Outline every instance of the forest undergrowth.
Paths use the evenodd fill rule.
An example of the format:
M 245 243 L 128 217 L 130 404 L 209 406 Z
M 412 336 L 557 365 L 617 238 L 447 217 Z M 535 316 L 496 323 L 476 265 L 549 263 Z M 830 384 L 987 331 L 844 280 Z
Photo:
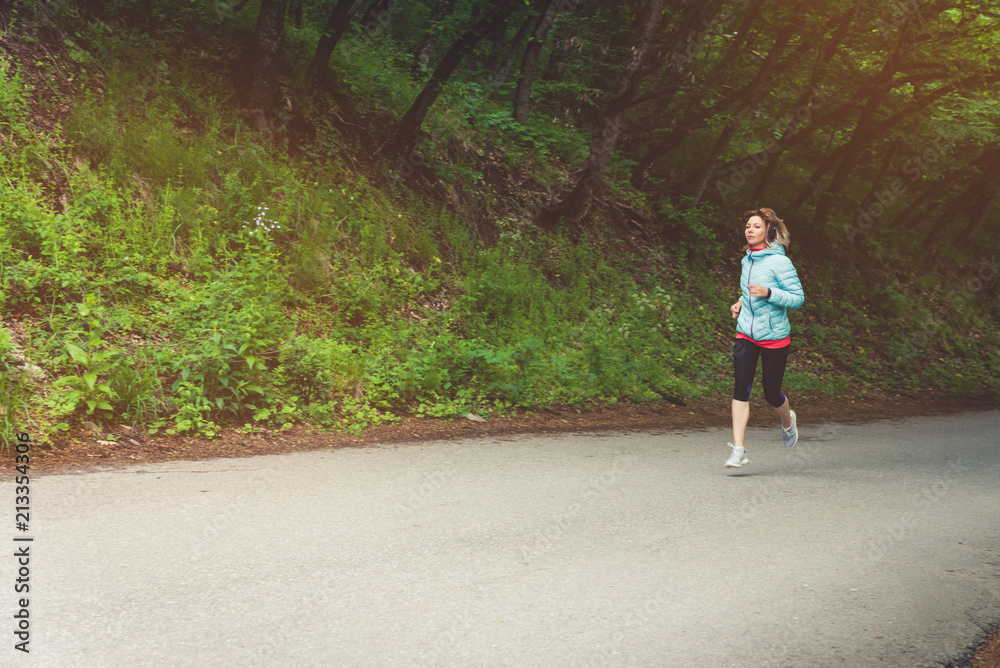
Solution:
M 9 15 L 0 53 L 0 429 L 5 443 L 27 425 L 52 439 L 90 422 L 102 431 L 123 424 L 148 432 L 215 437 L 222 430 L 279 430 L 297 423 L 353 433 L 409 415 L 449 419 L 471 413 L 486 417 L 554 405 L 581 407 L 663 399 L 681 403 L 730 392 L 733 322 L 728 307 L 738 296 L 741 210 L 685 201 L 650 204 L 612 164 L 600 199 L 582 229 L 540 230 L 530 216 L 547 187 L 569 178 L 590 140 L 583 131 L 542 120 L 522 127 L 474 81 L 449 85 L 427 119 L 423 164 L 411 174 L 377 153 L 380 119 L 397 119 L 418 91 L 390 41 L 346 44 L 334 55 L 352 99 L 372 128 L 368 148 L 337 131 L 337 115 L 316 114 L 316 138 L 298 147 L 281 131 L 270 139 L 247 128 L 230 98 L 230 56 L 252 25 L 251 17 L 196 29 L 181 11 L 153 28 L 93 20 L 76 26 L 53 17 L 45 26 Z M 793 233 L 791 252 L 805 287 L 806 304 L 791 316 L 794 347 L 784 389 L 793 396 L 939 392 L 943 395 L 1000 396 L 997 247 L 936 259 L 907 239 L 874 228 L 855 241 L 839 233 L 823 248 L 796 247 L 794 211 L 781 212 Z M 289 90 L 296 89 L 314 33 L 306 29 L 289 33 Z M 323 91 L 300 95 L 305 109 L 337 106 L 337 97 Z

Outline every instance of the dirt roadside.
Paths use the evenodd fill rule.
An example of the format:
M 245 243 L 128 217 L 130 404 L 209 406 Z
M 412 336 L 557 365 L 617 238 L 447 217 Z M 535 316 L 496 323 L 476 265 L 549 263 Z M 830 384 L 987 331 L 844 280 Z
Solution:
M 374 444 L 507 436 L 515 434 L 544 434 L 574 432 L 635 431 L 725 428 L 731 426 L 731 401 L 724 397 L 678 405 L 664 401 L 641 404 L 600 406 L 588 410 L 559 406 L 480 421 L 464 417 L 450 420 L 405 417 L 398 423 L 381 425 L 356 435 L 323 431 L 300 425 L 284 431 L 264 429 L 248 434 L 229 429 L 213 440 L 181 436 L 149 436 L 124 424 L 94 424 L 32 446 L 31 467 L 35 474 L 60 474 L 164 461 L 239 457 L 313 450 L 331 447 L 363 447 Z M 1000 403 L 991 398 L 948 397 L 929 394 L 914 396 L 879 396 L 862 401 L 828 397 L 793 399 L 799 427 L 808 434 L 808 426 L 829 423 L 853 424 L 879 420 L 1000 409 Z M 759 397 L 751 402 L 750 427 L 777 427 L 777 419 L 772 409 Z M 0 455 L 0 480 L 10 475 L 15 464 L 13 457 Z M 725 450 L 725 436 L 721 436 L 720 451 Z

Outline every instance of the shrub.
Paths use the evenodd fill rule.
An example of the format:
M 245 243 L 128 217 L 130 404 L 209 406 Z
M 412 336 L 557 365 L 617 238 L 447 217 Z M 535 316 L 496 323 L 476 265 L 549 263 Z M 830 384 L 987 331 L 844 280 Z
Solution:
M 309 403 L 326 401 L 335 395 L 351 391 L 361 379 L 363 362 L 351 346 L 330 340 L 316 339 L 300 334 L 282 344 L 279 359 L 285 378 L 288 391 Z

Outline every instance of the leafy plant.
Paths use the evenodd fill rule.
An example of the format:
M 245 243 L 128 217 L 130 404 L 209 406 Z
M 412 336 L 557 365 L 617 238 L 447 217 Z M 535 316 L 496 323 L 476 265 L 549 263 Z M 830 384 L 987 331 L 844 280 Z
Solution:
M 0 370 L 0 442 L 5 450 L 9 451 L 14 440 L 15 434 L 21 426 L 16 417 L 25 406 L 24 393 L 26 375 L 23 372 L 15 375 L 6 365 L 1 365 Z
M 270 234 L 278 225 L 264 218 L 266 210 L 262 206 L 254 222 L 246 224 L 240 234 L 243 252 L 230 254 L 231 265 L 211 274 L 208 284 L 195 295 L 180 293 L 173 312 L 175 324 L 190 342 L 184 351 L 171 357 L 167 364 L 178 375 L 170 390 L 175 393 L 187 386 L 185 405 L 195 405 L 200 413 L 206 405 L 209 411 L 227 411 L 236 416 L 245 411 L 256 411 L 267 405 L 269 394 L 263 385 L 269 372 L 267 362 L 276 358 L 280 343 L 290 332 L 292 325 L 284 316 L 280 300 L 289 294 L 289 288 L 277 258 L 277 251 Z M 197 401 L 190 393 L 189 385 L 198 388 Z
M 212 438 L 218 434 L 220 426 L 208 418 L 216 407 L 211 400 L 205 397 L 202 387 L 194 383 L 181 381 L 173 389 L 174 394 L 172 401 L 178 410 L 172 417 L 173 425 L 163 430 L 168 434 L 189 433 Z M 155 434 L 166 425 L 166 420 L 162 419 L 153 423 L 149 430 L 150 434 Z
M 151 363 L 149 356 L 143 351 L 127 359 L 123 356 L 115 362 L 108 375 L 108 384 L 115 394 L 114 407 L 124 417 L 134 423 L 146 423 L 159 414 L 161 401 L 159 395 L 159 381 L 156 365 Z
M 366 429 L 384 423 L 398 421 L 397 417 L 391 413 L 382 412 L 362 399 L 356 399 L 352 397 L 346 397 L 341 404 L 341 417 L 336 425 L 339 430 L 354 434 L 360 433 Z
M 292 393 L 302 398 L 307 403 L 328 400 L 334 393 L 351 391 L 361 379 L 362 362 L 354 349 L 346 344 L 324 339 L 315 339 L 302 334 L 286 341 L 281 347 L 279 358 L 281 365 L 278 369 L 284 372 L 287 386 Z
M 24 390 L 27 376 L 25 372 L 15 373 L 8 362 L 10 354 L 14 349 L 14 338 L 6 327 L 0 326 L 0 442 L 5 450 L 10 450 L 16 430 L 20 426 L 15 417 L 24 407 Z
M 118 352 L 113 350 L 97 350 L 101 340 L 89 340 L 86 351 L 73 343 L 64 344 L 66 349 L 73 361 L 78 367 L 80 374 L 64 376 L 51 383 L 53 388 L 67 388 L 67 390 L 49 401 L 48 405 L 56 410 L 57 414 L 68 414 L 74 412 L 80 405 L 85 405 L 87 414 L 92 414 L 97 409 L 109 411 L 113 409 L 111 402 L 119 397 L 106 381 L 101 381 L 101 376 L 106 374 L 114 365 L 110 360 Z

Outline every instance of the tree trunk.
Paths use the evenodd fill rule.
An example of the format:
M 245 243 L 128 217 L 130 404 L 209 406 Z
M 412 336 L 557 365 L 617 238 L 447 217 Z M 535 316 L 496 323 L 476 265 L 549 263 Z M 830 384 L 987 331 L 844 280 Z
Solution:
M 833 23 L 833 32 L 831 37 L 820 51 L 820 57 L 812 72 L 808 86 L 803 90 L 795 104 L 792 110 L 807 109 L 812 110 L 812 104 L 819 81 L 828 69 L 837 50 L 847 35 L 848 31 L 856 16 L 857 8 L 852 6 Z M 781 157 L 788 147 L 784 142 L 779 141 L 772 155 L 768 160 L 767 168 L 755 187 L 752 200 L 759 203 L 764 200 L 781 162 Z M 738 163 L 742 164 L 743 160 Z
M 270 132 L 270 124 L 273 120 L 280 100 L 280 87 L 279 74 L 285 58 L 284 22 L 287 0 L 262 0 L 254 34 L 238 60 L 235 75 L 237 93 L 244 115 L 251 127 L 264 132 Z
M 489 54 L 483 62 L 483 70 L 484 74 L 492 73 L 497 69 L 506 39 L 507 27 L 506 23 L 496 26 L 494 32 L 486 36 L 490 44 Z
M 642 69 L 666 0 L 648 0 L 644 6 L 637 22 L 637 32 L 632 50 L 632 57 L 621 73 L 617 85 L 591 143 L 591 150 L 578 181 L 573 190 L 554 208 L 542 211 L 536 221 L 544 227 L 552 227 L 562 219 L 567 219 L 573 224 L 582 215 L 608 164 L 622 131 L 624 112 L 635 95 L 641 82 L 639 74 Z
M 813 228 L 820 233 L 828 218 L 836 200 L 847 185 L 848 179 L 864 149 L 877 134 L 877 128 L 873 129 L 875 115 L 881 103 L 882 98 L 894 87 L 900 85 L 900 81 L 893 80 L 903 58 L 902 53 L 915 23 L 914 16 L 908 16 L 899 30 L 897 45 L 876 77 L 871 93 L 851 136 L 845 147 L 844 157 L 837 169 L 826 192 L 818 204 L 813 219 Z M 919 77 L 935 79 L 942 78 L 940 74 L 933 73 Z M 939 13 L 945 10 L 943 6 L 932 6 L 934 10 Z
M 916 215 L 929 201 L 939 201 L 947 195 L 947 191 L 952 188 L 957 178 L 965 174 L 967 168 L 952 173 L 929 184 L 922 185 L 920 195 L 915 199 L 897 216 L 888 224 L 889 229 L 896 229 L 901 227 L 907 230 L 914 230 L 918 225 L 922 218 Z
M 796 29 L 793 24 L 788 24 L 776 35 L 775 42 L 748 88 L 748 93 L 746 101 L 742 106 L 735 119 L 720 135 L 708 157 L 696 182 L 694 197 L 695 205 L 700 201 L 715 171 L 719 159 L 728 147 L 732 139 L 739 130 L 742 119 L 750 110 L 758 105 L 765 92 L 764 88 Z M 794 12 L 805 3 L 800 3 Z
M 444 85 L 459 65 L 466 54 L 471 51 L 483 36 L 494 28 L 498 22 L 503 23 L 513 11 L 517 0 L 500 0 L 491 10 L 463 34 L 452 46 L 437 67 L 426 85 L 403 117 L 393 143 L 394 152 L 407 157 L 412 152 L 416 142 L 417 134 L 427 113 L 440 93 Z
M 751 201 L 759 203 L 763 201 L 776 175 L 781 163 L 781 153 L 780 151 L 769 158 L 764 172 L 758 181 L 751 196 Z
M 561 50 L 551 55 L 542 78 L 546 81 L 562 81 L 565 71 L 565 66 L 572 49 L 578 43 L 578 35 L 573 36 L 562 40 L 558 43 L 562 46 Z M 576 11 L 585 0 L 561 0 L 557 5 L 557 11 L 561 11 L 565 14 L 571 14 Z
M 969 187 L 946 206 L 944 211 L 925 236 L 923 246 L 929 248 L 936 245 L 944 247 L 949 245 L 949 240 L 956 239 L 964 241 L 971 237 L 987 218 L 1000 195 L 1000 182 L 997 178 L 997 169 L 1000 165 L 1000 149 L 988 149 L 972 163 L 971 167 L 979 171 L 977 178 L 973 179 Z M 956 234 L 954 230 L 948 230 L 949 226 L 957 224 L 957 211 L 962 211 L 969 216 L 970 221 L 961 234 Z
M 859 87 L 859 93 L 844 105 L 815 119 L 811 124 L 800 130 L 796 129 L 795 135 L 780 139 L 778 150 L 770 160 L 768 169 L 761 181 L 769 181 L 772 175 L 772 164 L 786 151 L 802 143 L 821 127 L 843 121 L 854 111 L 854 99 L 860 98 L 876 86 L 876 78 Z M 1000 75 L 985 77 L 977 74 L 940 88 L 911 105 L 901 110 L 872 129 L 868 137 L 872 138 L 883 136 L 891 129 L 907 118 L 919 112 L 938 99 L 956 90 L 964 90 L 973 84 L 983 85 L 1000 81 Z M 845 149 L 845 144 L 829 153 L 823 160 L 793 202 L 792 208 L 798 208 L 806 201 L 818 182 L 834 165 Z M 807 90 L 794 108 L 812 108 L 808 98 L 816 95 Z M 758 188 L 754 195 L 754 199 L 763 199 L 763 192 Z M 745 156 L 733 162 L 739 164 L 752 156 Z M 893 84 L 901 84 L 903 80 L 897 79 Z
M 954 241 L 954 246 L 960 247 L 970 243 L 982 227 L 1000 200 L 1000 179 L 998 175 L 1000 168 L 1000 149 L 993 148 L 986 151 L 989 156 L 986 168 L 974 187 L 976 197 L 970 209 L 970 222 Z
M 896 70 L 897 57 L 898 53 L 893 53 L 885 64 L 881 73 L 881 80 L 872 91 L 850 138 L 844 148 L 843 157 L 835 172 L 830 184 L 817 205 L 813 218 L 813 229 L 818 232 L 822 231 L 837 197 L 846 185 L 849 177 L 862 155 L 873 134 L 872 130 L 876 115 L 884 95 L 889 89 L 889 85 Z
M 353 14 L 356 10 L 355 0 L 339 0 L 332 11 L 319 42 L 310 67 L 310 71 L 315 78 L 321 81 L 325 80 L 330 57 L 337 44 L 349 26 Z
M 890 145 L 889 149 L 886 153 L 878 173 L 872 183 L 870 190 L 863 200 L 863 206 L 871 201 L 877 196 L 878 192 L 890 170 L 902 146 L 902 142 L 898 140 L 894 140 Z
M 288 14 L 294 19 L 294 25 L 296 29 L 301 29 L 303 13 L 302 0 L 289 0 Z
M 954 239 L 953 247 L 963 247 L 970 244 L 982 228 L 985 222 L 996 207 L 997 203 L 1000 202 L 1000 183 L 993 183 L 990 190 L 980 193 L 982 205 L 977 205 L 976 209 L 970 217 L 970 221 L 966 228 Z
M 401 10 L 401 6 L 404 0 L 373 0 L 363 15 L 361 21 L 361 29 L 360 33 L 365 37 L 370 37 L 379 35 L 389 24 L 393 15 Z M 363 0 L 359 0 L 359 7 Z
M 522 124 L 527 124 L 530 105 L 530 97 L 535 71 L 540 53 L 556 17 L 559 0 L 547 0 L 536 22 L 522 59 L 521 70 L 515 94 L 513 116 L 516 121 Z
M 794 210 L 799 210 L 809 198 L 818 184 L 822 179 L 837 163 L 841 158 L 845 147 L 841 146 L 829 151 L 813 172 L 807 182 L 800 190 L 798 194 L 792 203 L 791 208 Z
M 93 16 L 104 21 L 107 15 L 105 0 L 87 0 L 86 5 L 90 10 Z
M 630 123 L 629 144 L 622 144 L 622 150 L 631 155 L 636 155 L 646 149 L 650 134 L 663 126 L 663 111 L 668 108 L 673 98 L 684 86 L 686 82 L 674 64 L 674 54 L 682 36 L 691 34 L 697 22 L 705 19 L 707 9 L 713 3 L 687 2 L 685 6 L 677 7 L 664 13 L 656 32 L 659 37 L 660 46 L 656 51 L 647 57 L 646 69 L 650 70 L 649 75 L 659 70 L 659 81 L 650 91 L 634 97 L 630 104 L 635 107 L 644 105 L 646 109 L 645 116 Z
M 576 43 L 576 36 L 559 41 L 557 46 L 561 48 L 553 52 L 548 61 L 542 77 L 542 81 L 561 82 L 564 78 L 566 63 L 569 59 L 570 54 Z
M 430 16 L 430 23 L 426 35 L 415 53 L 414 60 L 411 73 L 416 76 L 427 70 L 440 32 L 440 23 L 452 13 L 457 0 L 437 0 Z
M 388 11 L 393 0 L 373 0 L 362 17 L 361 21 L 362 25 L 371 29 L 376 29 L 380 22 L 380 18 Z
M 506 81 L 510 69 L 520 50 L 522 44 L 526 38 L 531 27 L 534 23 L 536 18 L 533 12 L 523 21 L 512 40 L 507 54 L 501 64 L 493 81 L 492 87 L 496 89 Z
M 693 96 L 673 125 L 673 129 L 650 149 L 638 162 L 631 175 L 631 181 L 634 186 L 641 187 L 645 179 L 645 174 L 652 164 L 668 154 L 701 125 L 710 115 L 719 112 L 714 108 L 708 112 L 703 109 L 702 103 L 711 90 L 716 80 L 725 72 L 727 67 L 736 57 L 765 1 L 755 0 L 754 4 L 749 7 L 735 39 L 731 42 L 724 55 L 700 85 L 701 95 Z M 707 16 L 718 11 L 717 3 L 702 3 L 694 14 L 687 30 L 688 34 L 687 44 L 673 52 L 672 62 L 677 74 L 689 77 L 694 77 L 693 67 L 699 46 L 695 37 L 701 34 L 697 28 L 707 22 Z M 736 100 L 727 98 L 724 102 L 726 107 Z

